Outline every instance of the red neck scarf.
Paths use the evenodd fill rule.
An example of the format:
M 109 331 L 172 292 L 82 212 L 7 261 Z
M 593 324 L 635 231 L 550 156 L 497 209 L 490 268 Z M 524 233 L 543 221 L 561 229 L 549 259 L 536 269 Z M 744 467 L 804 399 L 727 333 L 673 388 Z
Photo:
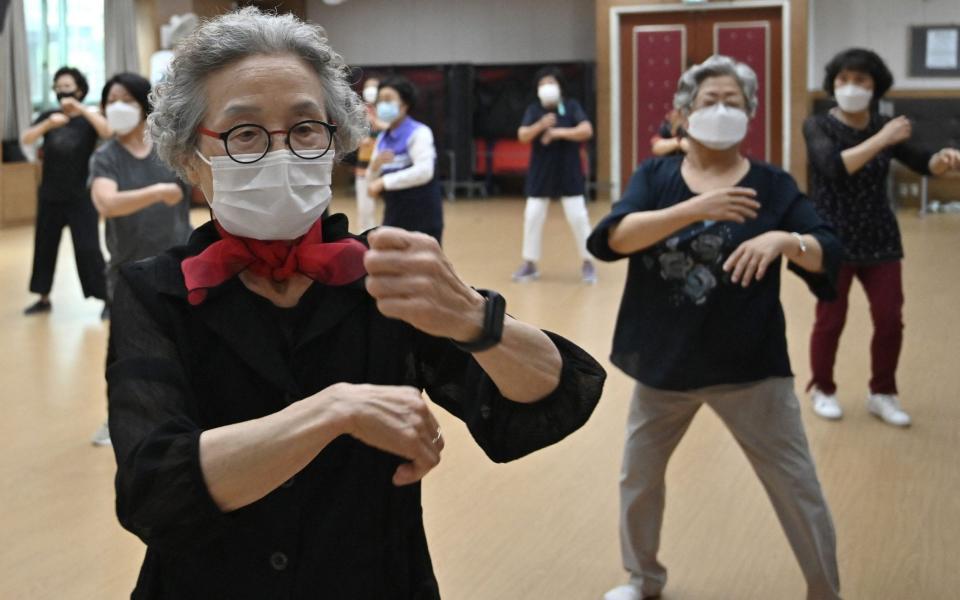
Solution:
M 276 281 L 286 281 L 296 272 L 327 285 L 338 286 L 354 282 L 367 274 L 363 265 L 363 256 L 367 249 L 360 241 L 350 238 L 324 243 L 322 239 L 321 220 L 318 220 L 305 235 L 291 243 L 279 241 L 264 241 L 232 235 L 215 222 L 221 239 L 210 245 L 198 255 L 184 259 L 181 264 L 190 304 L 199 306 L 206 298 L 208 289 L 219 285 L 247 269 L 260 277 L 268 277 Z

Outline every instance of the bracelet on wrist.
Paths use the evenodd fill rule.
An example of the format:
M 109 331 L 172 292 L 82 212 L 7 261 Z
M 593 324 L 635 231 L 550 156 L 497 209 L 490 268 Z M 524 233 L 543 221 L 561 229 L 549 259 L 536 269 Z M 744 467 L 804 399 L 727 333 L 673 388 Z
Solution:
M 807 245 L 802 235 L 796 232 L 791 232 L 790 236 L 795 237 L 799 244 L 799 252 L 798 257 L 801 257 L 805 255 L 807 251 Z

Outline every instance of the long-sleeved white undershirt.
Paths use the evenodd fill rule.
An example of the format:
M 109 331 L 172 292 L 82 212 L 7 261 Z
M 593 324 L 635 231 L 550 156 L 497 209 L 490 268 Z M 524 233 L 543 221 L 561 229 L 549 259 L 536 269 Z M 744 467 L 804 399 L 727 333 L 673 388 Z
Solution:
M 383 175 L 384 189 L 388 191 L 407 189 L 426 184 L 433 178 L 436 158 L 436 151 L 432 132 L 428 126 L 419 126 L 410 136 L 407 143 L 407 155 L 397 157 L 393 163 L 382 165 L 380 170 L 374 173 L 372 177 L 368 174 L 368 178 L 377 178 L 384 167 L 404 166 L 401 170 Z M 375 161 L 379 153 L 376 148 L 371 158 L 371 165 Z

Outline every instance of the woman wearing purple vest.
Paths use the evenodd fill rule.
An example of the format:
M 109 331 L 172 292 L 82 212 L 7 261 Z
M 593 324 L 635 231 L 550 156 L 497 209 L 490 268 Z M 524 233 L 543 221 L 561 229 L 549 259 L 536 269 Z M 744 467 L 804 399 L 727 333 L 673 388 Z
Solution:
M 368 172 L 369 183 L 368 192 L 371 197 L 382 196 L 385 204 L 384 225 L 426 233 L 442 243 L 443 218 L 441 191 L 434 177 L 436 153 L 432 131 L 428 126 L 413 119 L 408 113 L 416 104 L 416 88 L 403 76 L 392 76 L 381 82 L 378 93 L 377 119 L 389 124 L 389 129 L 379 134 Z

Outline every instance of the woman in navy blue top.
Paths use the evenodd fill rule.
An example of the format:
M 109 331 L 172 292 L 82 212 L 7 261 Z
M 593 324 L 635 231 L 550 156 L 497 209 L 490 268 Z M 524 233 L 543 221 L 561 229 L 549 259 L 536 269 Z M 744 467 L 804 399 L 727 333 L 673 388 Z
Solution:
M 591 228 L 584 195 L 585 185 L 580 153 L 581 144 L 593 137 L 593 129 L 584 110 L 576 100 L 563 95 L 564 81 L 560 71 L 553 67 L 544 67 L 535 74 L 538 100 L 528 106 L 518 131 L 518 140 L 531 145 L 530 163 L 525 186 L 527 199 L 524 216 L 523 262 L 513 276 L 514 281 L 522 282 L 539 279 L 538 263 L 541 257 L 543 228 L 551 199 L 560 198 L 565 215 L 575 239 L 578 253 L 582 259 L 581 276 L 584 283 L 593 284 L 596 280 L 595 269 L 585 244 Z
M 628 584 L 609 590 L 606 600 L 635 600 L 660 594 L 666 582 L 666 570 L 657 559 L 664 500 L 664 474 L 668 459 L 702 404 L 707 404 L 718 414 L 745 451 L 767 491 L 807 581 L 809 599 L 839 598 L 834 529 L 805 438 L 788 358 L 784 316 L 779 298 L 781 261 L 784 256 L 818 296 L 831 296 L 841 247 L 788 173 L 768 164 L 750 161 L 739 150 L 756 105 L 757 78 L 748 66 L 717 55 L 683 74 L 674 103 L 682 111 L 690 145 L 688 154 L 645 161 L 634 174 L 625 195 L 589 236 L 588 248 L 600 260 L 630 259 L 627 279 L 615 333 L 611 361 L 637 381 L 629 416 L 621 484 L 621 533 L 623 564 L 631 576 Z

